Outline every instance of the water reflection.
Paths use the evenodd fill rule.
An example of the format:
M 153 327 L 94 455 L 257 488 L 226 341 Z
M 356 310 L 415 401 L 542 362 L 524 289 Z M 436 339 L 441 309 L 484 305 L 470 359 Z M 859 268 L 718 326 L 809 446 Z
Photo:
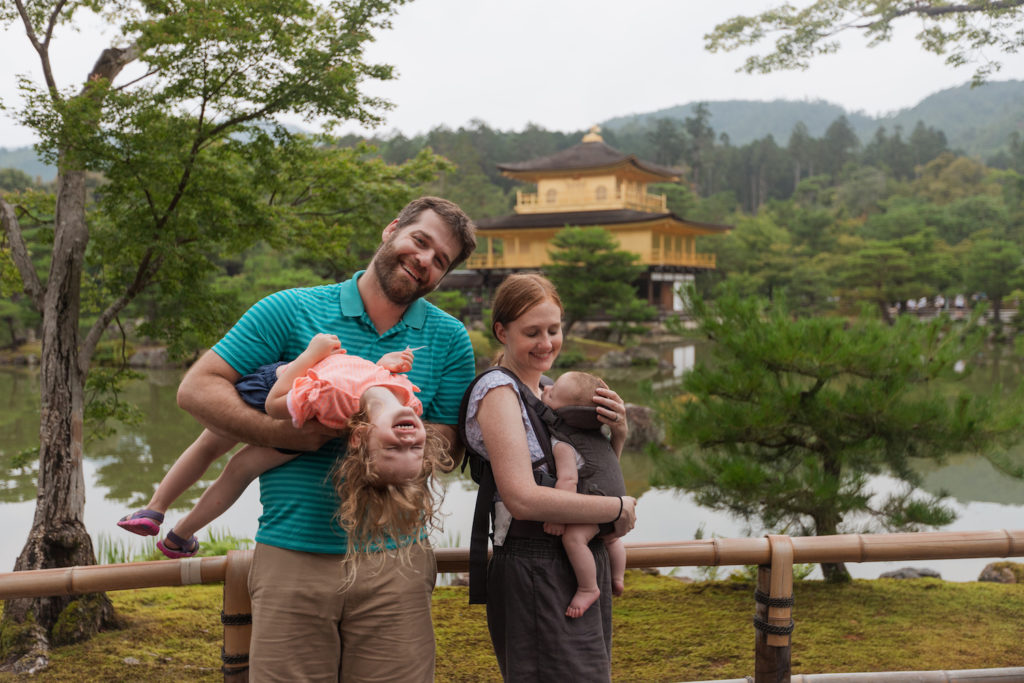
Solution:
M 181 374 L 178 370 L 148 372 L 146 381 L 133 383 L 126 389 L 125 398 L 139 407 L 144 416 L 143 422 L 87 444 L 85 470 L 87 490 L 86 526 L 95 537 L 99 532 L 126 539 L 113 524 L 122 514 L 147 502 L 160 478 L 202 429 L 191 417 L 176 407 L 175 394 Z M 30 528 L 36 492 L 36 457 L 19 460 L 18 453 L 38 447 L 38 372 L 30 368 L 0 368 L 0 514 L 6 529 L 0 540 L 0 572 L 12 567 Z M 955 499 L 954 507 L 960 517 L 948 530 L 991 529 L 1018 526 L 1024 507 L 1024 483 L 1001 474 L 978 456 L 964 455 L 951 458 L 942 466 L 926 461 L 917 466 L 928 492 L 949 491 Z M 652 464 L 642 453 L 625 453 L 622 462 L 628 492 L 640 499 L 638 526 L 628 541 L 690 540 L 702 526 L 707 535 L 738 536 L 759 532 L 730 517 L 696 505 L 687 493 L 649 487 Z M 675 394 L 686 371 L 707 354 L 707 347 L 699 344 L 653 346 L 662 363 L 658 366 L 640 366 L 599 372 L 627 401 L 650 405 Z M 449 492 L 445 500 L 446 527 L 439 545 L 467 545 L 476 487 L 466 476 L 456 473 L 447 478 Z M 1010 354 L 976 359 L 970 381 L 975 389 L 994 386 L 996 377 L 1015 386 L 1021 375 L 1021 362 Z M 260 511 L 257 487 L 252 485 L 242 498 L 214 527 L 250 539 L 255 532 Z M 987 560 L 954 560 L 928 563 L 953 580 L 974 580 Z M 212 466 L 205 479 L 183 495 L 168 515 L 169 524 L 193 504 L 207 484 L 223 469 L 223 458 Z M 850 566 L 855 577 L 873 577 L 894 566 L 875 564 Z M 1024 465 L 1024 444 L 1009 454 Z M 888 486 L 886 477 L 877 477 L 872 484 L 881 491 Z

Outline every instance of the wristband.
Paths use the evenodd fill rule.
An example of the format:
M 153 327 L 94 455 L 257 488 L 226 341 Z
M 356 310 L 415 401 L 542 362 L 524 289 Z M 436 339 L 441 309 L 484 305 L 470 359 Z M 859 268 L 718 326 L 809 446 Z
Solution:
M 617 516 L 609 523 L 613 524 L 616 523 L 621 517 L 623 510 L 624 502 L 622 496 L 619 496 L 620 506 Z

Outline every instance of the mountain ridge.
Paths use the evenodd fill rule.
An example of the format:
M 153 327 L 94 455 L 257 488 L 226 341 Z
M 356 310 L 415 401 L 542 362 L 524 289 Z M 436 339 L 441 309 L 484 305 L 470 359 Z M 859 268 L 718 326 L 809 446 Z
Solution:
M 803 121 L 812 137 L 821 137 L 829 125 L 840 116 L 844 115 L 862 143 L 866 143 L 883 126 L 890 136 L 898 126 L 906 139 L 919 121 L 945 133 L 950 148 L 985 160 L 1008 146 L 1011 134 L 1024 132 L 1024 80 L 991 81 L 977 88 L 968 83 L 936 92 L 924 98 L 915 106 L 876 116 L 860 111 L 850 111 L 839 105 L 823 100 L 728 100 L 706 101 L 711 116 L 709 123 L 718 135 L 726 133 L 732 145 L 743 145 L 771 134 L 779 145 L 786 145 L 796 122 Z M 656 119 L 667 118 L 682 121 L 692 116 L 700 100 L 654 111 L 614 117 L 601 123 L 601 127 L 614 132 L 645 131 Z M 0 168 L 16 168 L 44 181 L 51 181 L 56 176 L 56 169 L 42 162 L 31 147 L 0 148 Z

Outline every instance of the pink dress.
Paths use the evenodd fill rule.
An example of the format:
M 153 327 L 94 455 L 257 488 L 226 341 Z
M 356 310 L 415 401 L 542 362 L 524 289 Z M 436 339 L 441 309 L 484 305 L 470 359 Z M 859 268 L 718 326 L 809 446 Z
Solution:
M 307 420 L 316 419 L 325 426 L 337 429 L 346 428 L 350 417 L 359 410 L 360 397 L 365 390 L 373 386 L 385 386 L 391 388 L 403 405 L 412 408 L 418 416 L 422 414 L 422 404 L 414 394 L 420 389 L 412 384 L 406 376 L 392 373 L 383 367 L 357 356 L 345 354 L 332 354 L 309 369 L 305 375 L 296 379 L 287 396 L 287 405 L 295 427 L 301 427 Z

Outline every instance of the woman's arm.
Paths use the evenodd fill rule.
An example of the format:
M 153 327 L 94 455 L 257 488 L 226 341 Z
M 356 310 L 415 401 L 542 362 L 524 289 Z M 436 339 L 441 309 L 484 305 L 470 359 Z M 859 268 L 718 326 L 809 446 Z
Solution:
M 539 486 L 535 483 L 519 401 L 514 388 L 504 384 L 488 392 L 479 405 L 478 418 L 497 487 L 502 501 L 516 519 L 568 523 L 604 523 L 616 520 L 616 535 L 623 535 L 635 525 L 635 499 L 629 496 L 619 497 L 590 496 Z
M 265 409 L 268 415 L 277 419 L 291 419 L 287 404 L 287 394 L 291 389 L 296 379 L 303 376 L 314 365 L 333 353 L 345 353 L 337 336 L 329 334 L 317 334 L 312 339 L 305 350 L 291 362 L 284 366 L 276 382 L 270 391 L 265 402 Z

